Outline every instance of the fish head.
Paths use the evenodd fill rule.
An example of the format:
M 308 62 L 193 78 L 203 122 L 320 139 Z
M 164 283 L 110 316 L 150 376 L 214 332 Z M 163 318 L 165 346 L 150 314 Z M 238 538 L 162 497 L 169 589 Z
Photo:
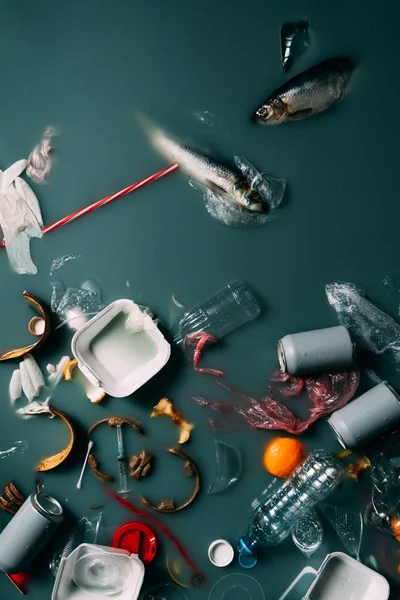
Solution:
M 286 108 L 284 103 L 280 98 L 277 98 L 266 101 L 256 112 L 254 118 L 257 124 L 267 124 L 269 125 L 278 124 L 285 120 L 286 114 Z
M 234 194 L 237 202 L 242 206 L 248 210 L 254 212 L 258 212 L 263 213 L 268 212 L 268 204 L 264 202 L 259 192 L 255 190 L 253 190 L 246 180 L 240 180 L 236 185 Z

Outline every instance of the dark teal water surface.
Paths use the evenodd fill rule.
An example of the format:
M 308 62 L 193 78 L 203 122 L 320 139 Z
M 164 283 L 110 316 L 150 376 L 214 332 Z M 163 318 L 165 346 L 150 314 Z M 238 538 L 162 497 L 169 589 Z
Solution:
M 264 308 L 261 318 L 229 336 L 209 354 L 206 363 L 227 370 L 230 383 L 259 397 L 267 393 L 268 379 L 277 366 L 275 339 L 289 333 L 337 324 L 324 295 L 324 284 L 338 279 L 361 284 L 395 316 L 399 312 L 397 291 L 388 296 L 383 277 L 399 278 L 399 123 L 398 28 L 400 9 L 394 2 L 346 1 L 177 0 L 129 1 L 2 0 L 0 7 L 0 52 L 2 68 L 0 168 L 27 156 L 49 123 L 57 128 L 55 164 L 48 186 L 34 186 L 47 224 L 167 166 L 149 144 L 134 115 L 140 111 L 178 137 L 210 150 L 223 158 L 244 155 L 262 171 L 287 179 L 289 189 L 277 220 L 257 229 L 231 231 L 207 215 L 201 196 L 189 187 L 185 176 L 177 172 L 33 243 L 32 255 L 40 271 L 36 277 L 18 276 L 10 270 L 4 249 L 0 257 L 1 289 L 1 347 L 6 349 L 25 343 L 28 309 L 21 295 L 26 288 L 49 304 L 51 291 L 49 270 L 54 259 L 67 254 L 82 255 L 52 276 L 71 286 L 90 276 L 100 284 L 105 304 L 124 296 L 151 307 L 169 328 L 178 313 L 172 294 L 188 308 L 239 276 L 252 286 Z M 85 450 L 85 432 L 96 419 L 122 413 L 142 420 L 147 436 L 145 442 L 132 433 L 126 435 L 129 454 L 145 446 L 157 453 L 157 466 L 146 482 L 132 484 L 131 500 L 137 501 L 142 492 L 156 501 L 170 496 L 182 501 L 191 490 L 176 461 L 161 452 L 177 440 L 177 431 L 167 420 L 149 421 L 150 410 L 162 396 L 168 396 L 196 427 L 186 448 L 202 470 L 202 490 L 194 505 L 179 514 L 162 517 L 203 569 L 211 587 L 221 576 L 241 570 L 236 563 L 221 571 L 209 563 L 206 549 L 218 537 L 234 542 L 246 526 L 251 502 L 272 480 L 262 467 L 262 450 L 274 434 L 260 431 L 218 434 L 218 438 L 235 444 L 243 451 L 244 471 L 239 483 L 225 494 L 210 496 L 206 491 L 215 474 L 215 457 L 207 410 L 196 406 L 189 395 L 200 393 L 227 399 L 212 381 L 192 371 L 175 348 L 168 368 L 129 399 L 109 399 L 92 406 L 76 383 L 60 384 L 52 404 L 72 417 L 80 440 L 74 457 L 60 469 L 42 475 L 45 490 L 59 499 L 71 519 L 95 514 L 89 506 L 104 504 L 99 542 L 108 545 L 116 528 L 132 516 L 104 495 L 100 484 L 87 472 L 81 492 L 75 489 Z M 279 31 L 283 21 L 302 18 L 311 20 L 311 46 L 294 67 L 293 74 L 331 56 L 350 56 L 358 66 L 347 98 L 338 107 L 316 118 L 273 128 L 258 128 L 249 118 L 265 97 L 285 81 L 280 62 Z M 0 450 L 20 439 L 29 440 L 30 452 L 0 462 L 0 488 L 12 478 L 26 495 L 33 491 L 37 461 L 60 450 L 68 440 L 65 425 L 42 417 L 26 421 L 17 418 L 8 400 L 8 383 L 14 365 L 3 362 L 0 369 L 1 401 Z M 250 574 L 262 584 L 267 600 L 276 600 L 306 563 L 318 567 L 328 552 L 345 549 L 327 526 L 324 544 L 310 560 L 302 555 L 289 540 L 268 552 Z M 398 548 L 394 540 L 367 530 L 361 552 L 362 560 L 389 578 L 396 599 Z M 30 600 L 50 600 L 53 583 L 44 551 L 28 587 Z M 334 496 L 339 504 L 363 510 L 370 488 L 368 474 L 357 484 L 348 482 Z M 63 328 L 36 356 L 42 368 L 70 351 L 70 334 Z M 161 534 L 158 558 L 146 569 L 144 588 L 169 580 L 164 564 L 170 542 Z M 303 436 L 306 447 L 339 450 L 326 423 L 320 421 Z M 98 432 L 99 456 L 105 469 L 116 469 L 115 434 L 106 429 Z M 12 600 L 20 596 L 4 575 L 0 577 L 0 598 Z M 378 363 L 378 367 L 395 387 L 400 382 L 393 365 Z M 188 592 L 188 598 L 207 600 L 210 587 Z M 206 110 L 216 117 L 210 127 L 194 116 Z M 11 518 L 2 511 L 0 528 Z M 363 379 L 362 388 L 372 385 Z

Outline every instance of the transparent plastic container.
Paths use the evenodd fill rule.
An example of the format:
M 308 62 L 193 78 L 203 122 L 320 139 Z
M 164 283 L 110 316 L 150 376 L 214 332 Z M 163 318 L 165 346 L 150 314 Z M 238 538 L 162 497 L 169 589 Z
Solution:
M 329 454 L 322 450 L 314 450 L 296 469 L 288 480 L 268 497 L 265 502 L 257 507 L 251 515 L 247 534 L 241 538 L 238 547 L 240 564 L 244 567 L 249 568 L 257 564 L 257 548 L 275 546 L 284 540 L 290 533 L 295 525 L 319 502 L 324 500 L 336 487 L 340 482 L 343 476 L 344 468 L 342 464 Z
M 254 319 L 260 314 L 261 310 L 255 298 L 245 283 L 241 279 L 231 282 L 215 294 L 203 302 L 197 305 L 184 314 L 178 325 L 174 339 L 176 343 L 181 343 L 188 334 L 196 332 L 206 332 L 211 334 L 218 339 L 223 337 L 244 324 Z

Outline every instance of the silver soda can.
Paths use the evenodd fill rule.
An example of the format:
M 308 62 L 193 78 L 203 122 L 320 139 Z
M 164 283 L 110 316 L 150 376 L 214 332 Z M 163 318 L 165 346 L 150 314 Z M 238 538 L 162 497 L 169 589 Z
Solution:
M 6 573 L 15 573 L 25 569 L 29 566 L 63 519 L 63 508 L 57 500 L 43 493 L 31 494 L 8 524 L 0 534 L 0 569 Z
M 346 328 L 342 326 L 333 327 L 288 335 L 277 342 L 278 356 L 282 372 L 294 375 L 301 375 L 321 371 L 329 371 L 341 369 L 350 366 L 354 361 L 355 347 Z
M 400 421 L 400 397 L 387 383 L 380 383 L 341 409 L 332 414 L 328 421 L 341 445 L 346 448 L 356 448 L 362 446 L 383 433 L 399 425 Z

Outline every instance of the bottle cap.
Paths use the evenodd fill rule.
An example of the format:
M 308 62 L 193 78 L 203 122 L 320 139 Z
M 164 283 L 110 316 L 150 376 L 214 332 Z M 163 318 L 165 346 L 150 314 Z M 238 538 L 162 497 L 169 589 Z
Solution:
M 226 540 L 221 539 L 213 541 L 210 546 L 208 552 L 209 559 L 212 564 L 218 567 L 224 567 L 230 564 L 234 557 L 234 551 L 232 546 Z
M 118 528 L 113 537 L 112 542 L 112 547 L 126 550 L 132 554 L 137 554 L 145 565 L 150 563 L 155 557 L 157 550 L 157 543 L 155 535 L 148 526 L 140 522 L 129 522 Z
M 258 560 L 257 554 L 249 549 L 245 543 L 244 539 L 241 538 L 238 545 L 239 557 L 239 564 L 244 568 L 248 569 L 253 567 L 257 564 Z

